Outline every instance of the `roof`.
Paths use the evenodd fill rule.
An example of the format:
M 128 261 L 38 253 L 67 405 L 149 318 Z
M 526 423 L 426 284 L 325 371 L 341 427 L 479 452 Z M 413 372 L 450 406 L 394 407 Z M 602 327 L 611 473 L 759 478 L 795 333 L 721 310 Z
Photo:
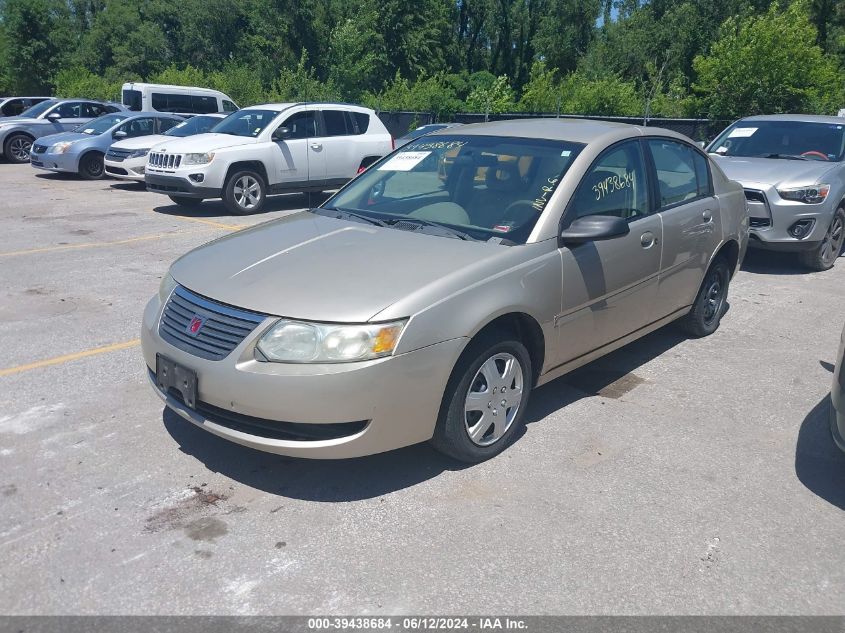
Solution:
M 643 128 L 628 124 L 588 119 L 546 118 L 533 118 L 531 119 L 515 119 L 464 125 L 457 131 L 448 128 L 432 132 L 428 136 L 458 134 L 489 135 L 506 136 L 567 141 L 586 144 L 594 141 L 603 136 L 610 134 L 623 138 L 627 136 L 634 137 L 646 134 L 664 134 L 676 136 L 673 132 L 659 128 Z
M 807 114 L 777 114 L 773 115 L 757 115 L 743 118 L 741 121 L 785 121 L 804 122 L 827 123 L 845 125 L 845 117 Z

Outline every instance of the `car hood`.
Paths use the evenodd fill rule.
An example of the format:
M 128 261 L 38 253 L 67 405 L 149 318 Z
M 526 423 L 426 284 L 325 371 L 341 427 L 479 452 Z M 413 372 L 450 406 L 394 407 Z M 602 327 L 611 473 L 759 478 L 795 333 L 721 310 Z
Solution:
M 800 186 L 822 182 L 828 173 L 837 168 L 839 164 L 819 161 L 807 161 L 783 159 L 773 159 L 750 157 L 727 157 L 711 154 L 715 161 L 724 172 L 729 179 L 734 180 L 745 186 L 772 186 L 779 187 Z
M 244 145 L 251 145 L 256 143 L 257 139 L 226 134 L 212 133 L 205 133 L 181 138 L 173 137 L 159 150 L 171 153 L 198 153 L 209 152 L 229 147 Z
M 301 212 L 221 238 L 191 251 L 173 264 L 171 273 L 176 281 L 197 294 L 234 306 L 273 315 L 318 321 L 365 322 L 387 307 L 411 294 L 497 256 L 511 247 L 410 232 Z
M 45 136 L 44 136 L 39 139 L 39 144 L 49 145 L 65 141 L 76 141 L 94 139 L 98 138 L 99 135 L 90 135 L 74 132 L 63 132 Z
M 131 150 L 151 148 L 161 143 L 177 138 L 164 135 L 148 135 L 146 136 L 136 137 L 116 142 L 111 145 L 111 148 L 126 150 Z
M 13 116 L 11 117 L 6 117 L 0 118 L 0 125 L 10 125 L 14 124 L 23 125 L 28 125 L 44 123 L 49 123 L 49 121 L 45 119 L 40 119 L 28 117 Z

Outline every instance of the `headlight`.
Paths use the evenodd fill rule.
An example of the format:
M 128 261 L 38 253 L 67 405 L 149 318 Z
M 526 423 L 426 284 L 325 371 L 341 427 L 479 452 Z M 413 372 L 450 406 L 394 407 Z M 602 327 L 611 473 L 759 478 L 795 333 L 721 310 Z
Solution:
M 200 165 L 210 163 L 214 157 L 214 152 L 210 153 L 189 153 L 185 155 L 182 165 Z
M 830 191 L 830 184 L 818 184 L 808 186 L 783 189 L 779 189 L 778 193 L 783 199 L 803 202 L 809 204 L 819 204 L 825 200 Z
M 145 149 L 138 149 L 131 152 L 127 157 L 128 159 L 135 158 L 140 158 L 146 156 L 151 149 L 147 148 Z
M 159 297 L 162 303 L 166 302 L 172 292 L 177 286 L 176 282 L 169 272 L 162 278 L 159 289 Z
M 66 141 L 64 142 L 60 142 L 55 144 L 50 147 L 50 153 L 57 153 L 61 154 L 66 153 L 69 149 L 74 143 L 73 141 Z
M 269 361 L 293 363 L 333 363 L 359 361 L 391 355 L 408 320 L 404 320 L 387 323 L 352 325 L 315 323 L 282 319 L 263 335 L 258 344 L 258 349 Z

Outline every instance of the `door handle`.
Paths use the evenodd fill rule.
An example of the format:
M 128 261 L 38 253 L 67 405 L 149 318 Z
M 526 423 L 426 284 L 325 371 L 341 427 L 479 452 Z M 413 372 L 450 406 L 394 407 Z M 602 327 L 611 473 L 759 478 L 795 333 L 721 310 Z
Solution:
M 711 210 L 708 209 L 703 211 L 702 216 L 705 222 L 710 222 L 712 219 L 712 214 Z
M 643 248 L 647 249 L 651 247 L 656 243 L 656 239 L 653 233 L 648 231 L 641 235 L 641 244 Z
M 316 143 L 311 143 L 310 146 L 312 149 L 318 151 L 322 149 L 322 144 Z

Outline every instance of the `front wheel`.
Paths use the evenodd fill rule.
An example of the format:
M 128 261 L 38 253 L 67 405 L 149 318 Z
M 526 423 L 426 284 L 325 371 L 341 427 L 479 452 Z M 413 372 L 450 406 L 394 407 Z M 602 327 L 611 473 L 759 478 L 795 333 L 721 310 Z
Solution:
M 246 170 L 234 173 L 228 180 L 224 188 L 223 200 L 226 207 L 232 214 L 243 215 L 257 213 L 262 209 L 266 198 L 266 185 L 262 176 L 257 172 Z
M 28 136 L 24 134 L 12 134 L 6 140 L 4 146 L 4 155 L 10 162 L 19 164 L 29 162 L 30 158 L 30 152 L 32 144 L 32 139 Z
M 103 178 L 104 174 L 104 155 L 97 153 L 89 153 L 82 157 L 79 164 L 79 173 L 81 177 L 87 180 L 95 180 Z
M 824 238 L 816 249 L 801 254 L 802 263 L 812 270 L 821 272 L 833 267 L 841 253 L 845 239 L 845 208 L 839 207 L 835 212 Z
M 727 299 L 730 280 L 730 272 L 727 262 L 723 257 L 719 257 L 712 264 L 706 275 L 690 311 L 681 323 L 684 330 L 689 334 L 695 337 L 702 337 L 710 335 L 718 329 L 722 317 L 727 307 Z
M 431 443 L 437 450 L 458 460 L 471 463 L 481 462 L 502 452 L 514 439 L 523 425 L 533 378 L 530 356 L 522 343 L 505 335 L 501 337 L 490 336 L 472 342 L 461 357 L 447 385 L 440 413 Z

